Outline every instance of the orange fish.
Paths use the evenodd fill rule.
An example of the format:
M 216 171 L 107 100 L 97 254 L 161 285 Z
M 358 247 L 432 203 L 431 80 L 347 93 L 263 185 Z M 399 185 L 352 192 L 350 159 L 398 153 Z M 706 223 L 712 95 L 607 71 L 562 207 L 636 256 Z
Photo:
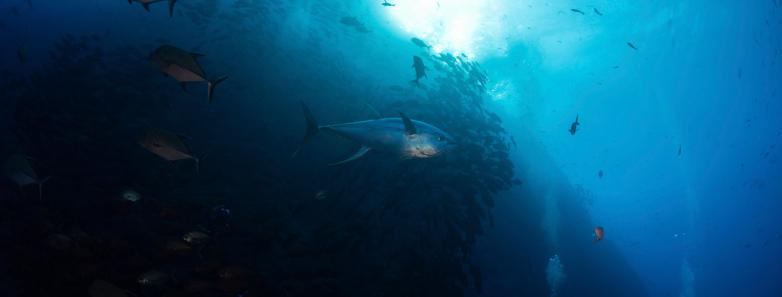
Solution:
M 604 231 L 603 227 L 599 226 L 598 226 L 594 228 L 594 242 L 597 242 L 602 240 L 604 236 Z

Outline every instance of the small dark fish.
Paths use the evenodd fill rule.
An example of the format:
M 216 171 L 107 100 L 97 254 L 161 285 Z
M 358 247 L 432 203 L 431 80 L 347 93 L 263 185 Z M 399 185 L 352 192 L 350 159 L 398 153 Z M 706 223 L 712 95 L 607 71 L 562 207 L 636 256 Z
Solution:
M 743 75 L 743 71 L 741 67 L 739 67 L 738 70 L 737 75 L 738 79 L 742 79 Z
M 593 8 L 594 13 L 600 16 L 604 16 L 603 15 L 597 8 Z
M 583 15 L 586 14 L 582 11 L 578 9 L 571 9 L 572 12 L 578 13 Z
M 630 42 L 625 43 L 631 48 L 635 50 L 639 50 L 638 49 L 633 43 Z
M 422 40 L 418 38 L 414 37 L 410 39 L 412 43 L 419 47 L 424 48 L 431 48 L 431 46 L 427 44 Z
M 603 170 L 599 170 L 598 175 L 599 178 L 601 178 L 605 175 L 604 174 Z
M 678 149 L 677 156 L 681 156 L 682 152 L 682 149 L 681 144 Z
M 580 124 L 579 120 L 579 116 L 578 114 L 575 120 L 571 125 L 570 129 L 567 131 L 569 131 L 571 135 L 573 135 L 577 132 L 577 128 Z
M 387 0 L 383 0 L 385 1 L 380 5 L 387 7 L 391 7 L 396 6 L 395 4 L 391 3 L 390 4 Z
M 413 57 L 414 62 L 412 66 L 415 70 L 416 74 L 416 79 L 412 81 L 413 83 L 418 84 L 420 79 L 427 76 L 426 71 L 427 67 L 423 64 L 423 62 L 421 58 L 417 56 Z
M 352 27 L 357 31 L 363 33 L 368 33 L 370 32 L 366 26 L 355 18 L 356 17 L 343 17 L 340 19 L 340 23 L 347 26 Z

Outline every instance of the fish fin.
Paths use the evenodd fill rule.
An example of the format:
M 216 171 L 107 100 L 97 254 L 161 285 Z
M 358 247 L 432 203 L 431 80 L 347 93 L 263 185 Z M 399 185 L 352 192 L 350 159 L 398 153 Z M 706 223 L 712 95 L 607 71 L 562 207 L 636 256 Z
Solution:
M 176 2 L 176 0 L 171 0 L 167 1 L 169 2 L 169 16 L 172 17 L 173 15 L 174 6 Z
M 346 159 L 338 162 L 329 164 L 329 166 L 334 166 L 339 165 L 353 161 L 362 157 L 368 152 L 372 149 L 371 148 L 367 146 L 362 146 L 358 151 L 353 154 L 353 155 Z
M 187 83 L 185 82 L 180 82 L 180 87 L 182 88 L 183 92 L 187 93 Z
M 317 123 L 314 117 L 308 107 L 304 102 L 301 102 L 302 109 L 305 117 L 306 123 L 306 129 L 305 134 L 297 150 L 293 153 L 292 157 L 296 157 L 302 150 L 305 145 L 320 131 L 320 127 Z
M 413 135 L 417 133 L 416 127 L 410 118 L 405 115 L 404 113 L 400 112 L 399 113 L 404 125 L 405 131 L 407 135 Z
M 149 3 L 142 3 L 143 8 L 148 12 L 150 12 Z
M 210 103 L 211 103 L 213 98 L 214 88 L 219 84 L 226 80 L 228 78 L 226 75 L 215 80 L 208 81 L 208 98 Z
M 190 53 L 190 54 L 192 57 L 197 59 L 198 58 L 205 56 L 204 54 L 196 53 Z

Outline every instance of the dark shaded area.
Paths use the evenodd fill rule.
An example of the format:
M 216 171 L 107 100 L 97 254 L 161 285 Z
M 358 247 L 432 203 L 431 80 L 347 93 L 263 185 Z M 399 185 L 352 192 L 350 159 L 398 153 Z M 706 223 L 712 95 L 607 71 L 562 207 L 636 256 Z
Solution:
M 100 35 L 66 36 L 51 50 L 49 61 L 31 75 L 4 74 L 3 104 L 12 107 L 11 129 L 16 143 L 3 148 L 3 153 L 23 153 L 34 157 L 39 176 L 51 176 L 40 201 L 32 189 L 20 189 L 5 180 L 0 187 L 0 219 L 3 243 L 0 277 L 19 296 L 84 296 L 98 279 L 141 296 L 481 296 L 484 279 L 481 266 L 471 260 L 475 241 L 493 221 L 494 196 L 516 184 L 506 135 L 499 117 L 484 108 L 486 72 L 463 56 L 419 54 L 432 69 L 418 86 L 393 86 L 407 95 L 391 97 L 388 86 L 377 86 L 351 67 L 349 56 L 325 56 L 320 44 L 328 35 L 307 40 L 307 47 L 281 52 L 272 41 L 283 39 L 274 20 L 287 12 L 281 4 L 235 1 L 230 19 L 263 20 L 260 28 L 250 21 L 233 23 L 214 30 L 209 42 L 230 41 L 255 49 L 253 59 L 261 57 L 253 73 L 234 73 L 218 92 L 221 99 L 209 106 L 199 94 L 182 93 L 177 85 L 161 75 L 146 61 L 152 46 L 105 47 Z M 355 148 L 349 143 L 319 139 L 298 159 L 289 158 L 302 133 L 304 120 L 298 111 L 298 100 L 305 100 L 323 122 L 371 118 L 370 108 L 385 116 L 395 116 L 398 111 L 446 130 L 459 141 L 459 147 L 442 158 L 407 160 L 377 153 L 338 168 L 325 165 Z M 191 162 L 167 162 L 142 149 L 137 140 L 151 127 L 181 133 L 194 154 L 202 160 L 199 174 Z M 195 4 L 178 3 L 177 16 L 187 16 L 204 34 L 217 15 L 212 6 Z M 530 271 L 524 278 L 533 294 L 546 295 L 545 279 L 531 263 L 545 257 L 542 245 L 530 250 Z M 184 234 L 195 231 L 207 233 L 210 239 L 201 245 L 186 241 Z M 130 189 L 142 193 L 140 202 L 121 200 L 120 192 Z M 167 277 L 149 280 L 149 271 L 159 271 Z M 538 221 L 533 217 L 525 224 L 533 233 Z M 260 101 L 240 100 L 250 97 L 263 97 Z

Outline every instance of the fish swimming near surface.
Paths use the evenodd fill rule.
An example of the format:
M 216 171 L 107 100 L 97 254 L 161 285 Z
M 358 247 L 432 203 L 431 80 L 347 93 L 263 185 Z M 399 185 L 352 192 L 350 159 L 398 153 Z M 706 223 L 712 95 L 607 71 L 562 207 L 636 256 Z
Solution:
M 594 228 L 594 238 L 593 242 L 597 242 L 602 240 L 604 237 L 604 231 L 603 227 L 599 226 L 598 226 Z
M 412 43 L 419 47 L 424 48 L 431 48 L 431 46 L 429 45 L 421 39 L 414 37 L 410 39 Z
M 33 158 L 23 155 L 16 154 L 18 155 L 12 155 L 5 163 L 4 170 L 6 176 L 21 188 L 23 188 L 32 185 L 38 185 L 39 199 L 42 199 L 42 192 L 43 184 L 50 179 L 50 177 L 40 178 L 35 171 L 31 162 Z
M 192 155 L 187 147 L 178 135 L 164 130 L 152 129 L 139 141 L 140 145 L 154 154 L 168 161 L 189 160 L 189 159 L 194 160 L 197 172 L 199 169 L 199 159 Z
M 599 178 L 601 178 L 605 175 L 604 174 L 603 170 L 599 170 L 598 175 Z
M 678 149 L 677 156 L 681 156 L 682 152 L 682 149 L 681 144 Z
M 578 9 L 571 9 L 572 12 L 578 13 L 583 15 L 586 14 L 582 11 Z
M 577 128 L 580 124 L 579 119 L 579 117 L 578 114 L 575 120 L 571 125 L 570 129 L 567 131 L 569 131 L 571 135 L 573 135 L 577 132 Z
M 597 8 L 593 8 L 594 13 L 600 16 L 604 16 L 603 15 Z
M 413 80 L 412 83 L 419 84 L 419 80 L 424 77 L 427 77 L 426 71 L 427 67 L 423 64 L 423 60 L 421 58 L 417 56 L 413 56 L 413 62 L 414 62 L 412 66 L 415 70 L 416 74 L 416 79 Z
M 361 158 L 370 150 L 374 150 L 391 154 L 404 159 L 419 159 L 439 156 L 451 148 L 455 143 L 450 135 L 435 126 L 424 122 L 412 120 L 401 112 L 399 117 L 378 119 L 321 126 L 317 124 L 308 107 L 302 102 L 302 107 L 306 121 L 306 133 L 299 147 L 293 156 L 297 156 L 305 145 L 310 142 L 312 138 L 320 132 L 325 132 L 345 138 L 361 145 L 358 151 L 348 158 L 330 165 L 340 165 Z
M 225 80 L 228 76 L 225 76 L 212 80 L 207 79 L 204 71 L 197 59 L 203 56 L 202 54 L 192 53 L 170 45 L 164 45 L 159 47 L 149 55 L 149 59 L 152 63 L 159 67 L 163 73 L 176 79 L 180 84 L 182 88 L 186 90 L 186 84 L 192 82 L 207 82 L 208 90 L 208 98 L 210 103 L 212 102 L 214 90 L 216 86 Z
M 395 4 L 391 3 L 390 4 L 387 0 L 383 0 L 385 1 L 380 5 L 387 7 L 391 7 L 396 6 Z
M 625 43 L 631 48 L 635 50 L 639 50 L 638 49 L 633 43 L 630 42 Z
M 128 3 L 131 4 L 134 2 L 140 3 L 144 8 L 145 10 L 149 12 L 150 10 L 149 5 L 153 3 L 168 1 L 169 11 L 169 16 L 172 17 L 173 15 L 174 6 L 177 0 L 128 0 Z

